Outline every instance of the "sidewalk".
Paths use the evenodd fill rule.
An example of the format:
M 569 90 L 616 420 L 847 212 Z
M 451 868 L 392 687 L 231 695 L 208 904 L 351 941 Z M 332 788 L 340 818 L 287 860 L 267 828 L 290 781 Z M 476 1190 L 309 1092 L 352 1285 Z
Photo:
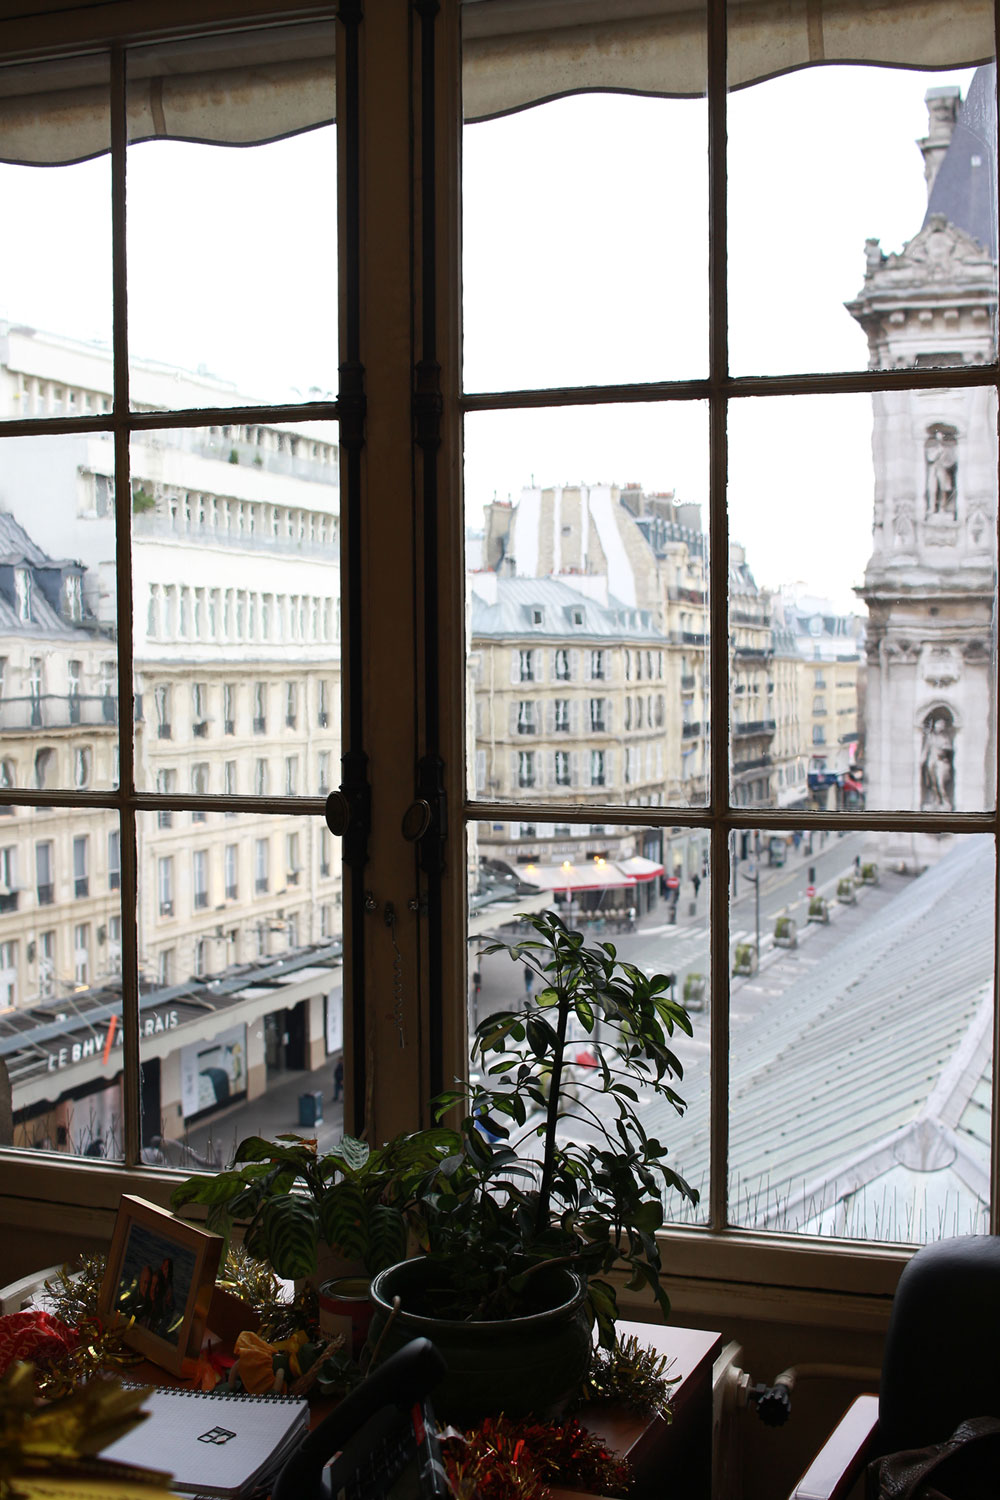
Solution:
M 343 1135 L 343 1099 L 333 1104 L 333 1064 L 328 1062 L 312 1072 L 293 1071 L 280 1076 L 278 1081 L 270 1083 L 265 1094 L 251 1101 L 241 1100 L 188 1129 L 183 1136 L 184 1141 L 202 1156 L 211 1157 L 213 1153 L 223 1167 L 228 1165 L 238 1144 L 244 1137 L 255 1134 L 273 1140 L 282 1134 L 292 1133 L 316 1140 L 320 1153 L 336 1147 Z M 323 1096 L 323 1118 L 321 1123 L 308 1127 L 299 1125 L 299 1101 L 301 1094 L 321 1092 Z

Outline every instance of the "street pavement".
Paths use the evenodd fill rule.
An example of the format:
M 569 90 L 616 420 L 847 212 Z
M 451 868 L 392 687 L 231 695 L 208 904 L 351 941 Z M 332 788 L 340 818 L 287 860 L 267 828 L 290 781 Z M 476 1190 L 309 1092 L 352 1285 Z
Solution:
M 239 1101 L 202 1123 L 191 1126 L 184 1134 L 184 1142 L 200 1155 L 223 1166 L 230 1164 L 237 1144 L 246 1136 L 256 1134 L 272 1140 L 281 1134 L 294 1133 L 317 1141 L 319 1152 L 328 1151 L 338 1144 L 343 1134 L 343 1100 L 333 1103 L 333 1064 L 331 1059 L 315 1071 L 280 1074 L 269 1085 L 266 1093 L 252 1101 Z M 300 1125 L 299 1120 L 299 1102 L 302 1095 L 317 1092 L 323 1093 L 323 1121 L 313 1126 Z

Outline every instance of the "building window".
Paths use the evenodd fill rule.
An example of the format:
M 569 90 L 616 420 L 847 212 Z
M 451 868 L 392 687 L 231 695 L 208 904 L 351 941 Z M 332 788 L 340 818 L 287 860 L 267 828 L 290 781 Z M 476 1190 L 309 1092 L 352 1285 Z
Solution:
M 254 685 L 253 693 L 254 703 L 253 730 L 255 734 L 265 734 L 267 725 L 267 714 L 266 710 L 267 698 L 267 683 L 257 681 Z
M 90 976 L 90 928 L 88 923 L 74 925 L 74 976 L 77 986 L 88 986 Z
M 298 885 L 301 869 L 300 846 L 300 836 L 296 831 L 286 835 L 286 872 L 288 885 Z
M 208 694 L 207 685 L 203 682 L 195 682 L 192 686 L 192 732 L 195 737 L 203 738 L 207 736 L 208 730 L 207 700 Z
M 92 749 L 88 746 L 77 747 L 74 753 L 74 785 L 76 789 L 85 789 L 90 785 L 92 770 Z
M 54 768 L 55 760 L 55 753 L 53 749 L 48 747 L 44 747 L 36 751 L 34 763 L 34 782 L 37 789 L 43 789 L 48 785 Z
M 517 779 L 519 788 L 533 788 L 535 784 L 535 751 L 520 751 L 517 756 Z
M 554 654 L 554 676 L 557 681 L 570 681 L 571 675 L 570 652 L 564 648 L 558 648 Z
M 287 728 L 295 729 L 297 721 L 298 687 L 294 681 L 286 683 L 285 723 Z
M 171 706 L 171 694 L 170 685 L 160 684 L 154 688 L 154 701 L 158 739 L 170 739 L 172 735 Z
M 570 729 L 570 709 L 569 700 L 563 699 L 556 699 L 554 703 L 554 730 L 558 733 L 568 733 Z
M 518 680 L 522 682 L 535 682 L 535 652 L 529 648 L 518 652 Z
M 194 909 L 199 910 L 205 909 L 209 905 L 208 886 L 208 851 L 198 850 L 193 853 L 193 873 Z
M 233 901 L 238 898 L 238 846 L 234 844 L 225 845 L 224 859 L 225 894 L 226 900 Z
M 590 750 L 590 782 L 592 786 L 604 786 L 606 782 L 606 761 L 605 752 L 601 750 Z
M 592 680 L 604 680 L 606 675 L 605 668 L 605 653 L 603 649 L 595 649 L 590 651 L 590 676 Z
M 115 890 L 121 888 L 121 846 L 119 830 L 113 829 L 108 832 L 108 873 L 109 889 Z
M 605 703 L 603 699 L 590 699 L 590 729 L 592 733 L 604 733 L 606 728 L 605 717 Z
M 535 710 L 535 705 L 532 700 L 518 702 L 517 729 L 519 734 L 532 734 L 536 733 Z
M 176 770 L 164 768 L 157 772 L 157 792 L 166 795 L 176 794 L 177 784 Z M 162 829 L 171 828 L 173 819 L 173 812 L 169 809 L 160 808 L 157 813 L 157 826 Z
M 297 795 L 298 789 L 298 756 L 287 756 L 285 760 L 285 794 L 289 796 Z
M 55 984 L 55 964 L 56 934 L 54 930 L 46 930 L 39 935 L 38 966 L 39 993 L 41 998 L 47 998 L 53 996 Z
M 329 751 L 320 751 L 318 755 L 318 793 L 327 794 L 330 790 L 330 765 L 331 757 Z
M 158 983 L 161 988 L 170 987 L 174 981 L 174 950 L 170 948 L 161 951 L 158 957 Z
M 158 858 L 158 878 L 159 916 L 168 918 L 174 916 L 174 893 L 173 856 L 167 856 Z
M 88 897 L 89 893 L 89 835 L 74 836 L 73 845 L 74 894 L 77 899 Z
M 555 785 L 563 787 L 571 786 L 571 760 L 570 751 L 555 751 Z
M 254 761 L 254 793 L 258 796 L 266 796 L 268 789 L 268 763 L 265 758 L 259 757 Z
M 32 621 L 32 582 L 31 573 L 25 568 L 16 568 L 14 573 L 15 593 L 15 608 L 19 621 L 26 623 Z
M 203 796 L 209 793 L 209 764 L 205 762 L 197 762 L 191 766 L 191 790 L 193 794 Z M 208 816 L 207 812 L 201 809 L 192 810 L 192 823 L 205 823 Z
M 236 712 L 235 708 L 236 698 L 236 692 L 234 684 L 226 683 L 223 687 L 223 710 L 224 734 L 232 736 L 235 732 L 235 726 Z
M 262 894 L 267 892 L 269 888 L 269 861 L 270 841 L 266 839 L 256 839 L 254 846 L 255 888 L 256 894 Z
M 193 972 L 196 978 L 203 978 L 207 970 L 207 940 L 199 939 L 194 942 L 193 955 Z
M 319 728 L 327 728 L 329 724 L 329 707 L 328 684 L 326 679 L 320 678 L 318 682 L 318 692 L 317 723 Z

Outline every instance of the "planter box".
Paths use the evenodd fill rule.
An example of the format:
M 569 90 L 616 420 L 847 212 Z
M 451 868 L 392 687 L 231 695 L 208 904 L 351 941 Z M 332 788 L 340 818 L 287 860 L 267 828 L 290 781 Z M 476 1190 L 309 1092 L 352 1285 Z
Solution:
M 807 922 L 828 925 L 830 921 L 829 903 L 823 898 L 815 897 L 810 900 Z
M 733 976 L 742 975 L 754 975 L 757 970 L 757 958 L 755 949 L 751 945 L 739 944 L 736 949 L 734 954 L 732 972 Z
M 703 973 L 690 972 L 685 978 L 683 988 L 683 1004 L 690 1010 L 704 1010 L 707 982 Z
M 776 919 L 773 941 L 774 946 L 789 949 L 797 947 L 797 924 L 793 919 L 786 917 Z
M 857 900 L 857 894 L 855 885 L 853 880 L 845 879 L 838 882 L 837 895 L 837 900 L 842 904 L 856 904 Z

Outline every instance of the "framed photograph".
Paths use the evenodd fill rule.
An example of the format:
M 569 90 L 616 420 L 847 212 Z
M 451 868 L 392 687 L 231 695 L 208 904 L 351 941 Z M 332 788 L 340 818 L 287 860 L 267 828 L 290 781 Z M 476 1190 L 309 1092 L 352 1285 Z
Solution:
M 123 1336 L 131 1346 L 164 1369 L 180 1375 L 185 1358 L 199 1353 L 221 1253 L 222 1237 L 193 1227 L 138 1196 L 122 1195 L 100 1298 L 100 1312 L 105 1318 L 118 1317 L 129 1324 Z

